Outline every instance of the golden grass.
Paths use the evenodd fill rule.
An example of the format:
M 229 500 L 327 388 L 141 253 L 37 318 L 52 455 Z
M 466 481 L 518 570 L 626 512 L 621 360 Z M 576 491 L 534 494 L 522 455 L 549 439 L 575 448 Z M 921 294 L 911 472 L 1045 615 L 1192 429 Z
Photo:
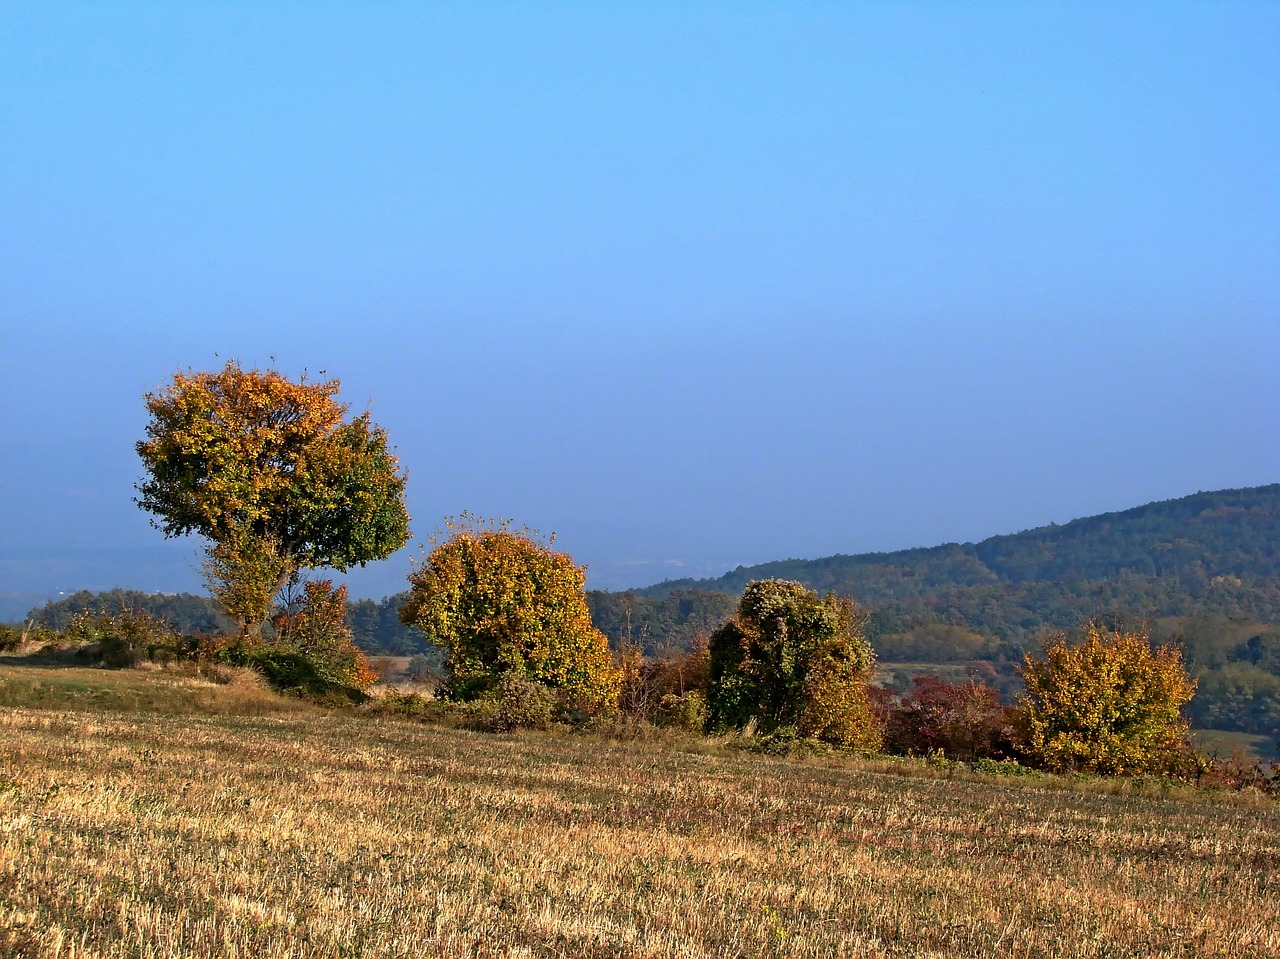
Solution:
M 381 718 L 290 709 L 267 715 L 211 715 L 207 702 L 194 702 L 185 714 L 10 708 L 0 710 L 0 955 L 19 957 L 338 957 L 453 956 L 726 957 L 937 956 L 957 957 L 1280 956 L 1280 814 L 1273 803 L 1208 802 L 1176 796 L 1080 793 L 988 779 L 911 775 L 908 766 L 790 761 L 743 755 L 701 755 L 649 743 L 617 743 L 570 736 L 492 736 Z

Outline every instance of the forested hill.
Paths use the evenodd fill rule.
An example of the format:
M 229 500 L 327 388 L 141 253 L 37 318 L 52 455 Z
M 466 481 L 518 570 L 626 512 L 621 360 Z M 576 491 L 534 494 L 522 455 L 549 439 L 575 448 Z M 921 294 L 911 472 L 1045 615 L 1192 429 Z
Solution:
M 738 568 L 716 579 L 668 581 L 634 592 L 656 598 L 687 589 L 737 593 L 752 579 L 782 578 L 800 581 L 819 591 L 833 590 L 874 606 L 909 598 L 994 585 L 1017 586 L 1036 583 L 1097 584 L 1142 580 L 1178 582 L 1179 590 L 1202 597 L 1215 588 L 1238 592 L 1241 585 L 1275 587 L 1280 579 L 1280 485 L 1204 493 L 996 537 L 974 544 L 954 544 L 895 552 L 836 556 L 811 560 L 787 560 Z
M 1190 714 L 1196 725 L 1280 736 L 1280 489 L 1280 485 L 1205 493 L 966 544 L 809 560 L 789 560 L 739 568 L 716 579 L 668 581 L 645 589 L 619 593 L 592 591 L 589 596 L 594 621 L 616 641 L 634 640 L 652 652 L 688 646 L 731 613 L 742 587 L 753 579 L 782 578 L 853 597 L 870 610 L 868 634 L 882 663 L 921 664 L 993 662 L 1007 679 L 1014 665 L 1050 631 L 1076 629 L 1093 619 L 1148 627 L 1156 641 L 1179 643 L 1200 684 Z M 910 666 L 902 666 L 902 682 L 909 682 Z

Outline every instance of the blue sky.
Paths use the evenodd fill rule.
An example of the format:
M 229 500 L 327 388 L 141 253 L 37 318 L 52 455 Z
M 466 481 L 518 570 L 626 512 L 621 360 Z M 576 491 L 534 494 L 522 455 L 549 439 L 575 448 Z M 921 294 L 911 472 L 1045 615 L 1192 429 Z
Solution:
M 145 393 L 182 368 L 214 368 L 227 359 L 341 378 L 344 398 L 388 428 L 407 471 L 416 542 L 463 509 L 553 530 L 598 586 L 621 587 L 763 561 L 969 540 L 1197 491 L 1280 481 L 1280 59 L 1280 6 L 1273 3 L 734 3 L 0 3 L 0 303 L 4 469 L 0 481 L 0 591 L 26 599 L 77 588 L 199 589 L 194 541 L 165 542 L 132 503 Z M 355 593 L 376 596 L 400 589 L 416 547 L 352 577 Z

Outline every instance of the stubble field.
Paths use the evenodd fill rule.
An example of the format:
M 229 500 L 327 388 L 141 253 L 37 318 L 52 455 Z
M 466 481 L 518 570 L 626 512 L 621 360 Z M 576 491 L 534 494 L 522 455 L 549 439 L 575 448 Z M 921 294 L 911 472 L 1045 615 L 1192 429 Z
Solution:
M 621 742 L 571 735 L 498 736 L 272 703 L 266 694 L 209 690 L 190 680 L 138 709 L 129 684 L 157 683 L 157 677 L 115 678 L 115 690 L 77 699 L 62 688 L 93 689 L 95 671 L 0 668 L 0 703 L 0 737 L 0 955 L 20 957 L 313 957 L 488 956 L 693 957 L 953 956 L 958 957 L 1280 956 L 1280 812 L 1269 800 L 1077 787 L 945 774 L 903 763 L 773 759 L 688 742 Z M 43 681 L 47 688 L 34 706 L 29 691 Z

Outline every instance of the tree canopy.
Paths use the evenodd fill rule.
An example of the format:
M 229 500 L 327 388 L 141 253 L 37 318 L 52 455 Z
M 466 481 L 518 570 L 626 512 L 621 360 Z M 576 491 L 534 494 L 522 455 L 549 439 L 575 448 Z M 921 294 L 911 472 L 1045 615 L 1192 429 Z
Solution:
M 208 577 L 228 610 L 244 624 L 266 618 L 262 602 L 305 568 L 328 567 L 340 570 L 388 556 L 407 542 L 409 518 L 403 502 L 405 480 L 383 429 L 372 423 L 368 413 L 346 420 L 347 406 L 337 401 L 339 381 L 294 382 L 275 371 L 243 370 L 234 360 L 219 371 L 178 373 L 166 387 L 145 396 L 149 417 L 145 439 L 136 445 L 147 475 L 138 485 L 140 507 L 153 515 L 152 523 L 170 537 L 195 533 L 210 540 Z
M 1122 774 L 1166 771 L 1183 750 L 1188 728 L 1179 711 L 1194 695 L 1195 683 L 1188 678 L 1178 648 L 1166 646 L 1153 649 L 1146 635 L 1130 631 L 1110 631 L 1092 624 L 1081 642 L 1071 645 L 1064 636 L 1046 644 L 1043 658 L 1027 657 L 1022 673 L 1027 689 L 1022 701 L 1025 748 L 1050 770 Z

